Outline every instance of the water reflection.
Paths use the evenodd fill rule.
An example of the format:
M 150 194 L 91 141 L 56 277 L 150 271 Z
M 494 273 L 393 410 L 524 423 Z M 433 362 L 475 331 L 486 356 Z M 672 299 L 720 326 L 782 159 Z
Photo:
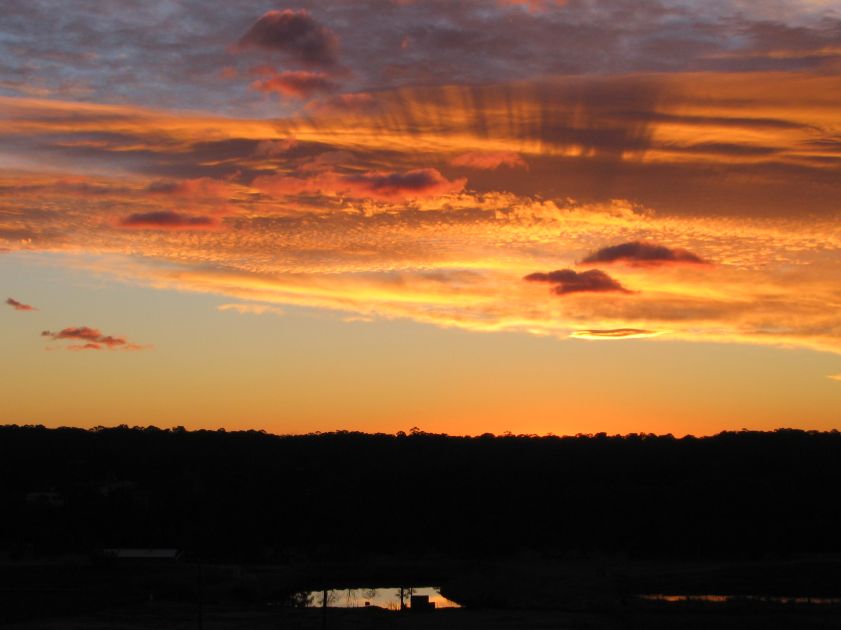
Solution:
M 819 597 L 785 596 L 743 595 L 704 594 L 698 595 L 650 594 L 638 595 L 641 600 L 674 603 L 684 602 L 689 603 L 722 603 L 744 601 L 766 603 L 783 604 L 836 606 L 841 604 L 841 597 Z
M 458 604 L 442 596 L 438 587 L 425 586 L 419 587 L 360 588 L 356 589 L 330 589 L 326 591 L 328 607 L 353 608 L 369 606 L 374 606 L 390 610 L 401 610 L 401 591 L 405 607 L 409 607 L 411 596 L 415 595 L 428 596 L 430 604 L 434 604 L 436 608 L 459 608 Z M 324 605 L 324 597 L 325 591 L 310 591 L 299 594 L 300 602 L 304 605 L 310 607 L 320 607 Z

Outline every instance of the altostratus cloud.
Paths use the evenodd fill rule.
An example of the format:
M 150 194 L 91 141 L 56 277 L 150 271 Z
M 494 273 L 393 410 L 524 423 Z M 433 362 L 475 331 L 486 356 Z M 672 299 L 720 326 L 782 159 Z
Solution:
M 62 340 L 77 341 L 82 343 L 65 346 L 69 350 L 96 350 L 107 349 L 140 350 L 144 348 L 138 344 L 129 342 L 125 337 L 121 337 L 103 334 L 99 330 L 85 326 L 65 328 L 57 332 L 42 331 L 41 336 L 58 341 Z
M 14 309 L 20 311 L 34 311 L 38 309 L 30 305 L 22 303 L 10 297 L 6 299 L 6 304 L 10 306 Z
M 633 293 L 601 270 L 595 269 L 582 272 L 577 272 L 571 269 L 563 269 L 545 273 L 537 272 L 525 276 L 524 280 L 528 282 L 541 282 L 553 285 L 551 291 L 558 295 L 564 295 L 582 292 L 606 292 Z
M 704 265 L 709 263 L 695 254 L 687 250 L 678 248 L 671 248 L 651 242 L 633 241 L 603 248 L 589 255 L 581 261 L 581 264 L 608 264 L 621 262 L 634 266 L 650 266 L 684 264 Z

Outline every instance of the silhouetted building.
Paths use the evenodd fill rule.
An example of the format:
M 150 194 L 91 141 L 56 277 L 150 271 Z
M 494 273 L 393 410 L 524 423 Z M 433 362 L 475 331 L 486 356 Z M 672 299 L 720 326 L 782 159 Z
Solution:
M 412 595 L 410 599 L 410 610 L 414 612 L 425 612 L 435 610 L 435 603 L 429 601 L 429 595 Z

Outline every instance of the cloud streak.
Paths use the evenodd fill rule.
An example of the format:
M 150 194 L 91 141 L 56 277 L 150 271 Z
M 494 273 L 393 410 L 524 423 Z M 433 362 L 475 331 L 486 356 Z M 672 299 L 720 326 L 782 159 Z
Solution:
M 662 335 L 662 332 L 641 329 L 627 328 L 621 328 L 619 329 L 595 330 L 578 330 L 573 332 L 570 337 L 578 339 L 593 339 L 602 340 L 647 338 Z
M 32 306 L 18 301 L 10 297 L 6 299 L 6 304 L 18 311 L 34 311 L 39 310 Z
M 155 211 L 143 213 L 133 213 L 119 220 L 118 226 L 125 228 L 152 230 L 203 230 L 216 229 L 219 225 L 218 220 L 205 216 L 192 216 L 172 211 Z

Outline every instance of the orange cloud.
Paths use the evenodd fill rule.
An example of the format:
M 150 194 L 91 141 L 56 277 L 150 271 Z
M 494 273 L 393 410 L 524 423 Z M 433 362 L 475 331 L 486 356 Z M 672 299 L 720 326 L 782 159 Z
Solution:
M 238 300 L 331 309 L 350 317 L 399 318 L 474 331 L 517 331 L 566 338 L 580 331 L 632 330 L 669 332 L 668 339 L 768 344 L 841 351 L 841 264 L 841 229 L 838 222 L 838 76 L 785 73 L 703 74 L 683 76 L 664 73 L 655 76 L 589 77 L 507 85 L 412 87 L 366 95 L 364 106 L 272 120 L 226 118 L 113 105 L 0 98 L 0 135 L 8 145 L 50 163 L 51 172 L 0 171 L 0 250 L 62 253 L 70 265 L 88 265 L 91 256 L 103 256 L 96 271 L 130 276 L 151 285 L 214 293 Z M 635 289 L 633 299 L 608 291 L 541 300 L 522 278 L 536 269 L 565 269 L 608 244 L 665 243 L 675 258 L 716 261 L 714 278 L 699 265 L 658 261 L 658 274 L 650 273 L 640 253 L 622 258 L 621 286 Z M 158 229 L 154 235 L 139 229 L 121 229 L 115 218 L 166 212 L 218 220 L 224 208 L 226 230 Z M 470 185 L 444 174 L 454 156 L 510 151 L 528 160 L 529 168 L 471 173 Z M 84 159 L 86 176 L 75 173 Z M 814 213 L 804 222 L 803 207 Z

